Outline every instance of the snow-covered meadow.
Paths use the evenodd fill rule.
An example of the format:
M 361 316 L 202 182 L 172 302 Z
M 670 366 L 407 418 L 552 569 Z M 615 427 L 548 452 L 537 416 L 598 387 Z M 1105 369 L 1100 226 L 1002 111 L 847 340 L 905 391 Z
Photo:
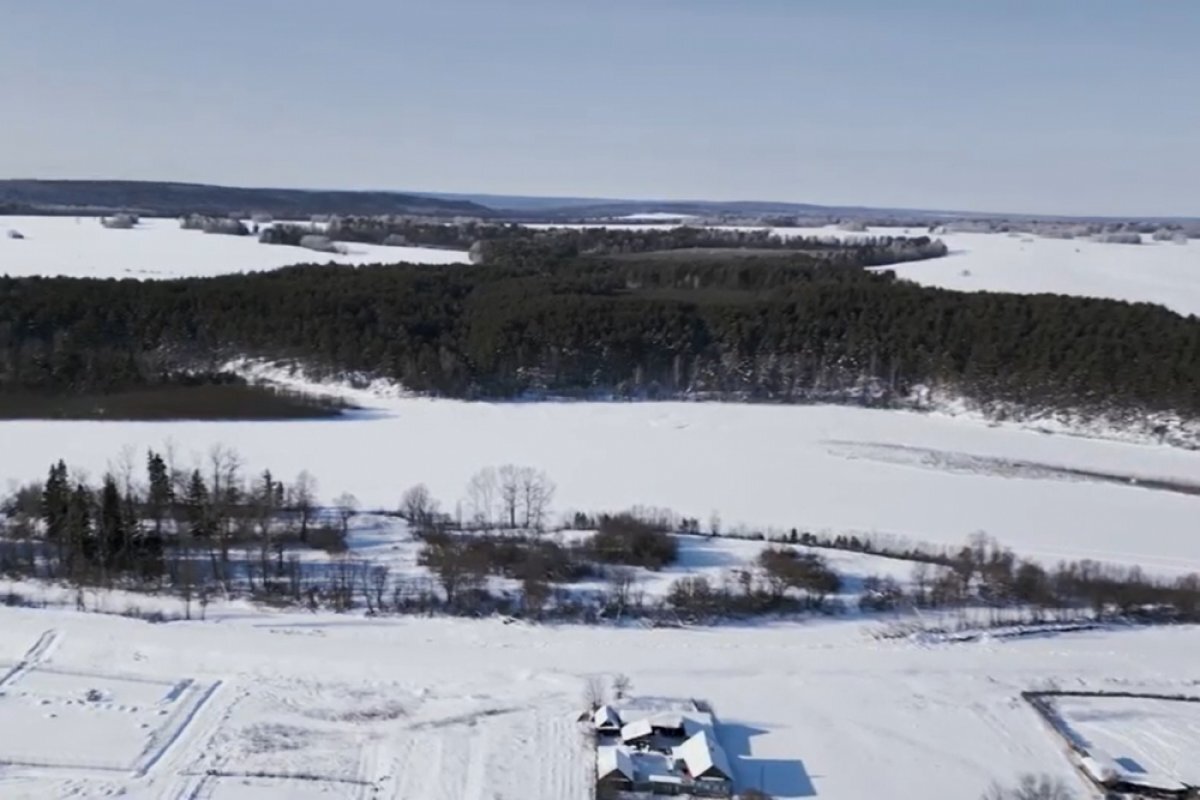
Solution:
M 716 510 L 726 531 L 741 526 L 894 536 L 915 541 L 957 545 L 981 530 L 1023 554 L 1045 559 L 1088 558 L 1142 566 L 1169 574 L 1200 570 L 1200 539 L 1194 535 L 1200 496 L 1074 477 L 1049 469 L 1007 469 L 1010 461 L 1188 482 L 1200 482 L 1200 452 L 1041 433 L 946 416 L 828 406 L 781 406 L 703 403 L 475 403 L 415 398 L 377 398 L 368 412 L 333 420 L 262 422 L 118 422 L 0 421 L 0 476 L 21 481 L 43 479 L 49 464 L 60 458 L 97 476 L 128 447 L 136 456 L 172 443 L 179 461 L 200 460 L 216 443 L 234 448 L 245 458 L 249 475 L 268 467 L 282 477 L 307 469 L 317 476 L 325 500 L 349 490 L 368 508 L 395 508 L 405 488 L 424 482 L 452 513 L 473 473 L 484 467 L 511 463 L 543 469 L 558 484 L 554 510 L 612 511 L 636 505 L 664 507 L 705 521 Z
M 181 229 L 177 219 L 144 218 L 136 228 L 125 230 L 104 228 L 94 217 L 0 217 L 0 274 L 15 277 L 30 275 L 154 279 L 207 276 L 230 273 L 268 270 L 299 263 L 325 263 L 354 264 L 406 262 L 436 264 L 467 263 L 466 252 L 418 247 L 394 247 L 349 243 L 345 254 L 318 253 L 299 247 L 260 244 L 255 236 L 229 236 Z M 24 239 L 8 238 L 8 230 L 18 231 Z
M 955 800 L 978 798 L 991 781 L 1009 782 L 1023 772 L 1048 773 L 1083 791 L 1057 739 L 1018 695 L 1048 681 L 1095 689 L 1183 692 L 1195 681 L 1188 665 L 1200 657 L 1200 636 L 1191 628 L 1138 629 L 941 645 L 876 641 L 856 621 L 698 629 L 559 627 L 448 619 L 372 619 L 250 612 L 161 625 L 72 612 L 0 609 L 0 675 L 5 675 L 0 714 L 23 724 L 0 726 L 0 793 L 5 797 L 255 798 L 346 797 L 416 800 L 583 800 L 590 796 L 592 758 L 575 723 L 588 677 L 626 673 L 641 696 L 706 698 L 719 714 L 718 735 L 731 760 L 739 787 L 761 787 L 781 800 L 815 797 L 867 800 L 886 787 L 892 796 Z

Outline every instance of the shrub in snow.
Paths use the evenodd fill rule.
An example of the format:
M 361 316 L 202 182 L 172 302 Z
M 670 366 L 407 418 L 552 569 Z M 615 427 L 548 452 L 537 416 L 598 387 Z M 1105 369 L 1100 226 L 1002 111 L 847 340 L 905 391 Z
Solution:
M 299 246 L 319 252 L 336 253 L 341 251 L 334 242 L 327 236 L 316 234 L 308 234 L 301 237 L 299 242 Z
M 232 235 L 248 235 L 249 231 L 246 227 L 240 220 L 231 218 L 207 218 L 202 225 L 202 230 L 206 233 Z
M 1038 776 L 1030 774 L 1022 775 L 1015 786 L 1006 788 L 994 783 L 983 796 L 982 800 L 1072 800 L 1076 797 L 1061 780 L 1045 775 Z
M 402 234 L 392 233 L 385 237 L 382 244 L 386 246 L 405 246 L 408 244 L 407 237 Z
M 101 224 L 105 227 L 111 229 L 131 229 L 137 225 L 139 220 L 137 216 L 129 214 L 118 214 L 113 216 L 101 218 Z
M 1101 243 L 1124 244 L 1141 244 L 1142 242 L 1140 234 L 1127 232 L 1116 232 L 1112 233 L 1104 233 L 1093 237 L 1093 240 Z
M 223 217 L 215 217 L 197 214 L 192 214 L 180 219 L 180 225 L 182 229 L 195 230 L 201 230 L 206 233 L 233 235 L 248 235 L 249 231 L 241 221 L 235 218 Z
M 22 233 L 14 229 L 9 229 L 6 236 L 10 239 L 18 240 L 26 238 Z

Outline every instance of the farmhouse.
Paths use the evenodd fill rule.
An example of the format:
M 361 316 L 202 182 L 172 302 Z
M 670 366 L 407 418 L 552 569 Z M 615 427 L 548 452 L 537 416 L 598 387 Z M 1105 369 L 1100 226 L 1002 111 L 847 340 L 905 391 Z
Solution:
M 715 722 L 710 712 L 701 709 L 695 703 L 656 699 L 652 701 L 632 701 L 616 707 L 604 705 L 580 717 L 580 722 L 589 721 L 597 739 L 597 788 L 603 797 L 616 792 L 630 792 L 651 795 L 685 795 L 699 797 L 729 797 L 733 789 L 733 775 L 730 763 L 715 734 Z

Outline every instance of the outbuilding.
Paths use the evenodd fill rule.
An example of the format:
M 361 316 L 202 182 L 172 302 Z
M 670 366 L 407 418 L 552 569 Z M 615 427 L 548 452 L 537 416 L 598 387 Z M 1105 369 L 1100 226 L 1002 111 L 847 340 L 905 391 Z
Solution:
M 609 735 L 618 735 L 621 733 L 622 723 L 619 713 L 609 705 L 602 705 L 592 714 L 592 719 L 594 727 L 597 733 Z
M 633 789 L 634 777 L 634 771 L 632 762 L 628 753 L 616 746 L 602 746 L 597 749 L 597 785 L 614 790 L 628 791 Z
M 701 731 L 688 739 L 673 751 L 673 756 L 676 760 L 678 768 L 707 793 L 718 794 L 728 794 L 734 777 L 725 752 L 707 731 Z
M 620 731 L 622 743 L 628 746 L 648 746 L 653 740 L 654 734 L 650 718 L 641 718 L 623 726 Z

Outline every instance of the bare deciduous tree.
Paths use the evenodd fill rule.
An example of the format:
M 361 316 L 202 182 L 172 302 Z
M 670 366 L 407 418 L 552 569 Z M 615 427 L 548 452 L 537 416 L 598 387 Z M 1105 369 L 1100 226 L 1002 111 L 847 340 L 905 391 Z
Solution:
M 307 543 L 308 539 L 308 530 L 317 502 L 317 480 L 306 470 L 302 470 L 297 476 L 291 488 L 291 505 L 299 514 L 300 527 L 299 534 L 301 541 Z
M 544 472 L 528 467 L 518 469 L 519 493 L 523 514 L 524 528 L 531 530 L 542 530 L 556 487 Z
M 481 526 L 490 526 L 497 521 L 498 511 L 497 504 L 499 492 L 497 475 L 495 469 L 487 467 L 474 474 L 467 485 L 467 510 L 472 522 Z
M 345 492 L 334 499 L 334 506 L 338 517 L 340 534 L 344 537 L 348 534 L 348 529 L 349 521 L 357 511 L 359 507 L 359 500 L 351 493 Z
M 583 698 L 586 706 L 592 710 L 598 709 L 605 701 L 604 685 L 599 676 L 591 676 L 586 679 L 583 691 Z
M 419 484 L 412 487 L 405 492 L 401 500 L 399 512 L 401 516 L 413 526 L 426 526 L 437 512 L 438 503 L 424 484 Z
M 615 699 L 620 700 L 625 698 L 632 689 L 632 681 L 627 674 L 619 673 L 612 678 L 612 688 Z
M 513 529 L 517 528 L 518 519 L 517 512 L 520 495 L 520 489 L 521 481 L 519 471 L 516 466 L 509 464 L 500 467 L 498 471 L 498 482 L 499 496 L 503 517 L 503 522 L 508 528 Z

